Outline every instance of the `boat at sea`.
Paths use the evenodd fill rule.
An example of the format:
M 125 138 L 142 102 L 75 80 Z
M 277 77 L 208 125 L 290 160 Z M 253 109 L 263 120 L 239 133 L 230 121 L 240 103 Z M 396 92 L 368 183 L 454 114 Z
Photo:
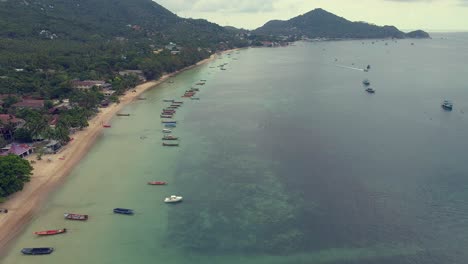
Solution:
M 103 127 L 106 128 L 111 128 L 111 125 L 109 124 L 104 124 Z
M 135 212 L 131 209 L 120 208 L 116 208 L 112 210 L 114 211 L 113 212 L 117 214 L 133 215 L 134 213 Z
M 162 132 L 165 133 L 172 133 L 172 130 L 168 129 L 163 129 Z
M 41 248 L 24 248 L 20 251 L 24 254 L 27 255 L 44 255 L 51 254 L 54 250 L 54 248 L 50 247 L 45 247 Z
M 364 84 L 362 85 L 369 86 L 370 85 L 370 81 L 366 79 L 365 80 L 364 79 L 362 83 Z
M 176 127 L 176 124 L 174 123 L 167 123 L 163 125 L 168 128 L 172 127 L 172 128 Z
M 179 143 L 167 143 L 163 142 L 162 144 L 163 146 L 174 147 L 178 147 L 179 145 Z
M 453 110 L 453 104 L 452 102 L 448 100 L 444 100 L 441 106 L 442 106 L 443 109 L 446 110 L 450 111 Z
M 34 232 L 35 235 L 44 236 L 55 235 L 59 234 L 66 233 L 67 229 L 66 228 L 62 228 L 64 229 L 50 230 Z
M 165 109 L 171 110 L 175 110 L 179 108 L 179 106 L 170 106 Z
M 72 220 L 84 221 L 88 220 L 88 215 L 78 214 L 69 213 L 65 213 L 64 216 L 65 219 Z
M 167 185 L 167 182 L 161 181 L 152 181 L 148 182 L 148 185 Z
M 200 83 L 196 83 L 196 85 L 200 85 L 201 86 L 206 84 L 203 82 L 198 82 Z
M 175 136 L 171 135 L 166 135 L 161 139 L 164 140 L 178 140 L 179 138 Z
M 164 200 L 165 203 L 177 203 L 182 201 L 183 199 L 183 197 L 181 196 L 171 195 L 170 197 L 166 197 Z
M 160 115 L 160 118 L 164 118 L 169 119 L 173 117 L 173 115 Z
M 174 99 L 164 99 L 163 102 L 174 102 Z
M 183 101 L 174 101 L 173 104 L 179 104 L 180 105 L 184 103 Z
M 118 113 L 117 116 L 130 116 L 130 114 L 128 114 Z
M 161 123 L 166 124 L 177 124 L 177 121 L 163 121 L 165 120 L 161 121 Z
M 372 93 L 375 93 L 375 90 L 373 88 L 369 87 L 365 89 L 366 92 L 374 94 Z
M 142 97 L 138 97 L 137 100 L 146 100 L 148 98 Z
M 208 80 L 201 79 L 203 80 L 199 80 L 202 82 L 206 82 Z
M 200 100 L 200 98 L 198 97 L 192 97 L 189 99 L 194 100 Z

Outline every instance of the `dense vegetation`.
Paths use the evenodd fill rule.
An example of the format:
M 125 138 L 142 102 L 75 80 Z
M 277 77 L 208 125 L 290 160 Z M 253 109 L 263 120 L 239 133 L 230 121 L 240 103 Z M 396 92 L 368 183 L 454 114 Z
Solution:
M 24 160 L 18 156 L 14 155 L 9 155 L 7 156 L 0 156 L 0 200 L 5 197 L 15 192 L 19 191 L 23 189 L 24 183 L 29 181 L 32 170 L 33 169 L 27 160 Z
M 393 38 L 418 37 L 430 37 L 420 33 L 426 33 L 422 31 L 413 32 L 408 35 L 393 26 L 385 26 L 381 27 L 363 22 L 352 22 L 341 17 L 337 16 L 322 9 L 315 9 L 305 14 L 298 16 L 287 21 L 274 20 L 270 21 L 263 26 L 253 31 L 258 34 L 269 35 L 287 35 L 305 36 L 309 38 L 347 39 L 348 38 Z

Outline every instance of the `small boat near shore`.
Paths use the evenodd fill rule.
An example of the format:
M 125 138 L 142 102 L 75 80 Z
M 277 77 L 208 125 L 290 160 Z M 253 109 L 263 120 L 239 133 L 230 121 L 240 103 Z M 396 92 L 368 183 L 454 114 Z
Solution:
M 164 99 L 163 102 L 174 102 L 174 99 Z
M 64 216 L 65 219 L 72 220 L 84 221 L 88 220 L 88 215 L 77 214 L 69 213 L 65 213 Z
M 104 124 L 103 127 L 106 128 L 111 128 L 111 125 L 109 124 Z
M 160 118 L 169 118 L 169 119 L 173 117 L 172 115 L 160 115 Z
M 65 228 L 61 229 L 55 230 L 50 230 L 34 232 L 35 235 L 44 236 L 55 235 L 65 233 L 67 232 L 67 229 Z
M 163 146 L 172 147 L 178 147 L 179 145 L 179 143 L 167 143 L 163 142 L 162 144 Z
M 166 197 L 164 200 L 165 203 L 177 203 L 182 201 L 183 199 L 183 197 L 181 196 L 171 195 L 170 197 Z
M 198 97 L 192 97 L 189 99 L 194 100 L 200 100 L 200 98 Z
M 176 124 L 172 123 L 167 123 L 163 125 L 167 128 L 175 128 L 176 126 Z
M 177 124 L 177 121 L 161 121 L 161 123 L 166 124 Z
M 178 140 L 179 138 L 172 135 L 167 135 L 163 137 L 162 140 Z
M 130 114 L 126 114 L 121 113 L 117 114 L 117 116 L 130 116 Z
M 169 183 L 162 181 L 152 181 L 148 182 L 148 185 L 166 185 Z
M 163 129 L 162 132 L 165 133 L 172 133 L 172 130 L 168 129 Z
M 370 81 L 366 79 L 365 80 L 364 79 L 362 83 L 364 84 L 362 85 L 369 86 L 370 85 Z
M 51 254 L 54 250 L 54 248 L 50 247 L 46 247 L 42 248 L 24 248 L 20 251 L 24 254 L 27 255 L 44 255 Z
M 134 213 L 135 212 L 131 209 L 120 208 L 116 208 L 112 210 L 114 211 L 113 212 L 117 214 L 133 215 Z

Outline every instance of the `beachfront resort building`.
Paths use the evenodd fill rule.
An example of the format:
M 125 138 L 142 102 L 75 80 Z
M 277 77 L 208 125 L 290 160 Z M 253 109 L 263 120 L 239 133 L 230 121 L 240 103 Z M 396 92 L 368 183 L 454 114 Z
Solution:
M 105 88 L 109 89 L 112 87 L 111 84 L 104 82 L 106 81 L 94 80 L 85 80 L 83 81 L 75 80 L 71 82 L 71 86 L 76 89 L 83 90 L 88 90 L 94 87 L 100 88 L 101 89 L 105 89 Z
M 22 158 L 24 158 L 32 154 L 34 148 L 29 146 L 25 144 L 11 144 L 1 149 L 0 150 L 0 156 L 6 156 L 11 154 L 19 156 Z

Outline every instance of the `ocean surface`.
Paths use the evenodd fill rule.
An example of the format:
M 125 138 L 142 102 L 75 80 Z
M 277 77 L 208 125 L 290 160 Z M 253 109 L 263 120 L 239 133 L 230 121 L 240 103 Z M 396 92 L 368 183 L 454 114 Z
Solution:
M 434 34 L 430 40 L 400 40 L 323 42 L 319 43 L 301 42 L 287 48 L 253 48 L 227 54 L 211 63 L 183 73 L 144 95 L 148 100 L 135 102 L 122 110 L 131 117 L 115 117 L 91 151 L 49 200 L 0 262 L 4 264 L 76 264 L 89 263 L 112 264 L 147 263 L 184 264 L 188 263 L 361 264 L 415 264 L 468 263 L 468 89 L 468 34 Z M 199 93 L 200 101 L 187 100 L 174 119 L 180 122 L 172 133 L 182 139 L 178 148 L 163 147 L 159 113 L 164 106 L 163 99 L 178 98 L 202 79 L 208 80 Z M 22 256 L 20 250 L 24 247 L 55 247 L 54 254 L 47 256 Z M 35 237 L 32 232 L 64 227 L 70 232 L 52 237 Z M 90 214 L 89 222 L 76 222 L 63 220 L 63 212 Z M 163 199 L 171 194 L 182 195 L 185 200 L 179 204 L 164 204 Z M 132 208 L 137 213 L 132 216 L 112 214 L 114 207 Z M 454 111 L 443 111 L 440 103 L 445 99 L 454 100 Z M 361 82 L 368 78 L 376 92 L 372 95 L 365 92 Z M 168 186 L 148 186 L 147 182 L 154 180 L 168 181 Z M 217 65 L 228 63 L 223 72 Z M 371 64 L 369 73 L 361 69 Z

